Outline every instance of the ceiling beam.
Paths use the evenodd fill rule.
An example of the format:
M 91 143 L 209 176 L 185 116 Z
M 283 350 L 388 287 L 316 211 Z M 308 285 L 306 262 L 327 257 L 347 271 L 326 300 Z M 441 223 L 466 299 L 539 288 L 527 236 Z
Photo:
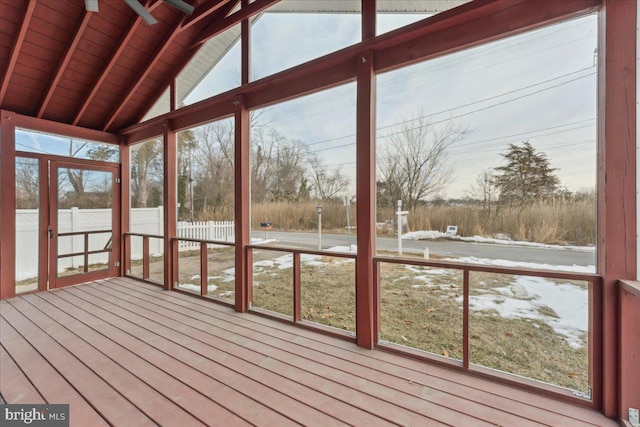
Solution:
M 182 71 L 183 69 L 197 53 L 199 49 L 190 49 L 181 59 L 179 63 L 175 66 L 170 78 L 163 84 L 151 99 L 146 103 L 145 107 L 140 110 L 140 113 L 136 119 L 136 122 L 140 122 L 157 102 L 166 90 Z M 215 15 L 209 18 L 212 22 L 223 19 L 229 14 L 240 0 L 232 0 L 231 2 L 227 1 L 225 7 L 217 8 Z M 183 25 L 182 30 L 187 28 Z
M 206 18 L 230 2 L 232 0 L 206 0 L 196 8 L 194 12 L 182 25 L 182 29 L 183 31 L 187 29 Z
M 23 19 L 19 30 L 14 42 L 6 68 L 0 84 L 0 105 L 3 105 L 4 100 L 13 71 L 22 48 L 23 43 L 36 5 L 36 1 L 27 1 L 27 5 Z
M 153 51 L 148 58 L 146 63 L 140 69 L 141 71 L 126 90 L 121 100 L 116 104 L 116 108 L 110 113 L 106 121 L 102 127 L 102 131 L 106 131 L 111 127 L 118 116 L 148 76 L 153 70 L 155 66 L 173 41 L 181 32 L 181 25 L 189 15 L 179 14 L 171 26 L 166 31 L 164 36 Z
M 221 20 L 216 20 L 199 34 L 194 41 L 191 47 L 192 48 L 196 47 L 220 33 L 245 19 L 247 19 L 254 15 L 259 13 L 280 1 L 281 0 L 256 0 L 245 8 L 243 8 L 229 16 Z
M 37 115 L 38 118 L 42 118 L 45 111 L 62 76 L 66 70 L 68 64 L 83 36 L 85 30 L 93 13 L 85 11 L 81 20 L 76 29 L 70 44 L 68 44 L 66 52 L 60 61 L 55 72 L 54 76 L 49 85 L 45 95 L 40 103 L 40 108 Z
M 87 95 L 76 113 L 72 122 L 73 126 L 78 124 L 97 93 L 100 87 L 106 79 L 124 50 L 127 48 L 128 44 L 136 30 L 142 21 L 142 17 L 135 15 L 130 21 L 128 26 L 108 60 L 105 64 Z M 162 4 L 161 0 L 157 0 L 149 7 L 150 0 L 144 5 L 150 12 L 152 11 Z

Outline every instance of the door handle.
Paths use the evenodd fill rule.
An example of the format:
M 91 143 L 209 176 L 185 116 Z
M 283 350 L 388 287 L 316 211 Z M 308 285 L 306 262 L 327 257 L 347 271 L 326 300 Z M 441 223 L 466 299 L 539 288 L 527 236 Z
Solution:
M 49 226 L 48 229 L 49 239 L 52 239 L 53 237 L 53 228 Z

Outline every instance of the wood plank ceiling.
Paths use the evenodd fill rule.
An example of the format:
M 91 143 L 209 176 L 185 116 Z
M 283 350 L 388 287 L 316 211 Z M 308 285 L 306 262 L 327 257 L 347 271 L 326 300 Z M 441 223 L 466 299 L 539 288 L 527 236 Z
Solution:
M 116 132 L 125 127 L 139 122 L 197 50 L 196 41 L 212 36 L 237 23 L 247 13 L 232 12 L 240 0 L 187 0 L 197 8 L 191 17 L 159 0 L 140 0 L 159 22 L 154 26 L 147 25 L 124 1 L 99 0 L 99 12 L 86 12 L 84 0 L 0 0 L 0 108 L 21 114 L 103 131 Z M 255 0 L 252 10 L 262 10 L 259 6 L 273 4 L 275 0 Z

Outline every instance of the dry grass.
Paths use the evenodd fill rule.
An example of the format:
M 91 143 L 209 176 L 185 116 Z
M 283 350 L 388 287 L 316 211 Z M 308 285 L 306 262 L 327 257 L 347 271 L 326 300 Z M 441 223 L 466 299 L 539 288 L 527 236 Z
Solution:
M 458 235 L 465 236 L 479 235 L 484 236 L 503 234 L 515 240 L 554 244 L 591 245 L 595 243 L 596 216 L 595 201 L 586 200 L 577 202 L 555 202 L 535 204 L 521 208 L 502 208 L 496 213 L 493 209 L 490 215 L 479 206 L 469 205 L 437 205 L 419 206 L 409 214 L 409 226 L 411 230 L 434 230 L 445 231 L 448 225 L 458 225 Z M 260 222 L 271 222 L 276 230 L 317 230 L 316 202 L 302 202 L 300 203 L 268 203 L 252 205 L 252 228 L 260 229 Z M 322 221 L 323 229 L 330 231 L 344 231 L 346 226 L 346 209 L 340 202 L 323 203 Z M 396 219 L 392 208 L 380 208 L 377 213 L 377 220 L 381 222 Z M 356 205 L 352 203 L 350 211 L 350 224 L 355 225 Z

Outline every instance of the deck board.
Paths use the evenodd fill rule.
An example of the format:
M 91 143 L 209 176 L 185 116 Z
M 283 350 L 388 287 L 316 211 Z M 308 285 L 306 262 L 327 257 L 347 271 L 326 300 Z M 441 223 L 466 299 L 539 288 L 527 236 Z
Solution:
M 25 295 L 0 303 L 0 394 L 9 403 L 71 403 L 71 425 L 248 425 L 504 425 L 533 426 L 618 425 L 597 412 L 512 387 L 382 351 L 361 349 L 350 342 L 252 314 L 239 314 L 224 306 L 126 278 L 116 278 L 52 291 Z

